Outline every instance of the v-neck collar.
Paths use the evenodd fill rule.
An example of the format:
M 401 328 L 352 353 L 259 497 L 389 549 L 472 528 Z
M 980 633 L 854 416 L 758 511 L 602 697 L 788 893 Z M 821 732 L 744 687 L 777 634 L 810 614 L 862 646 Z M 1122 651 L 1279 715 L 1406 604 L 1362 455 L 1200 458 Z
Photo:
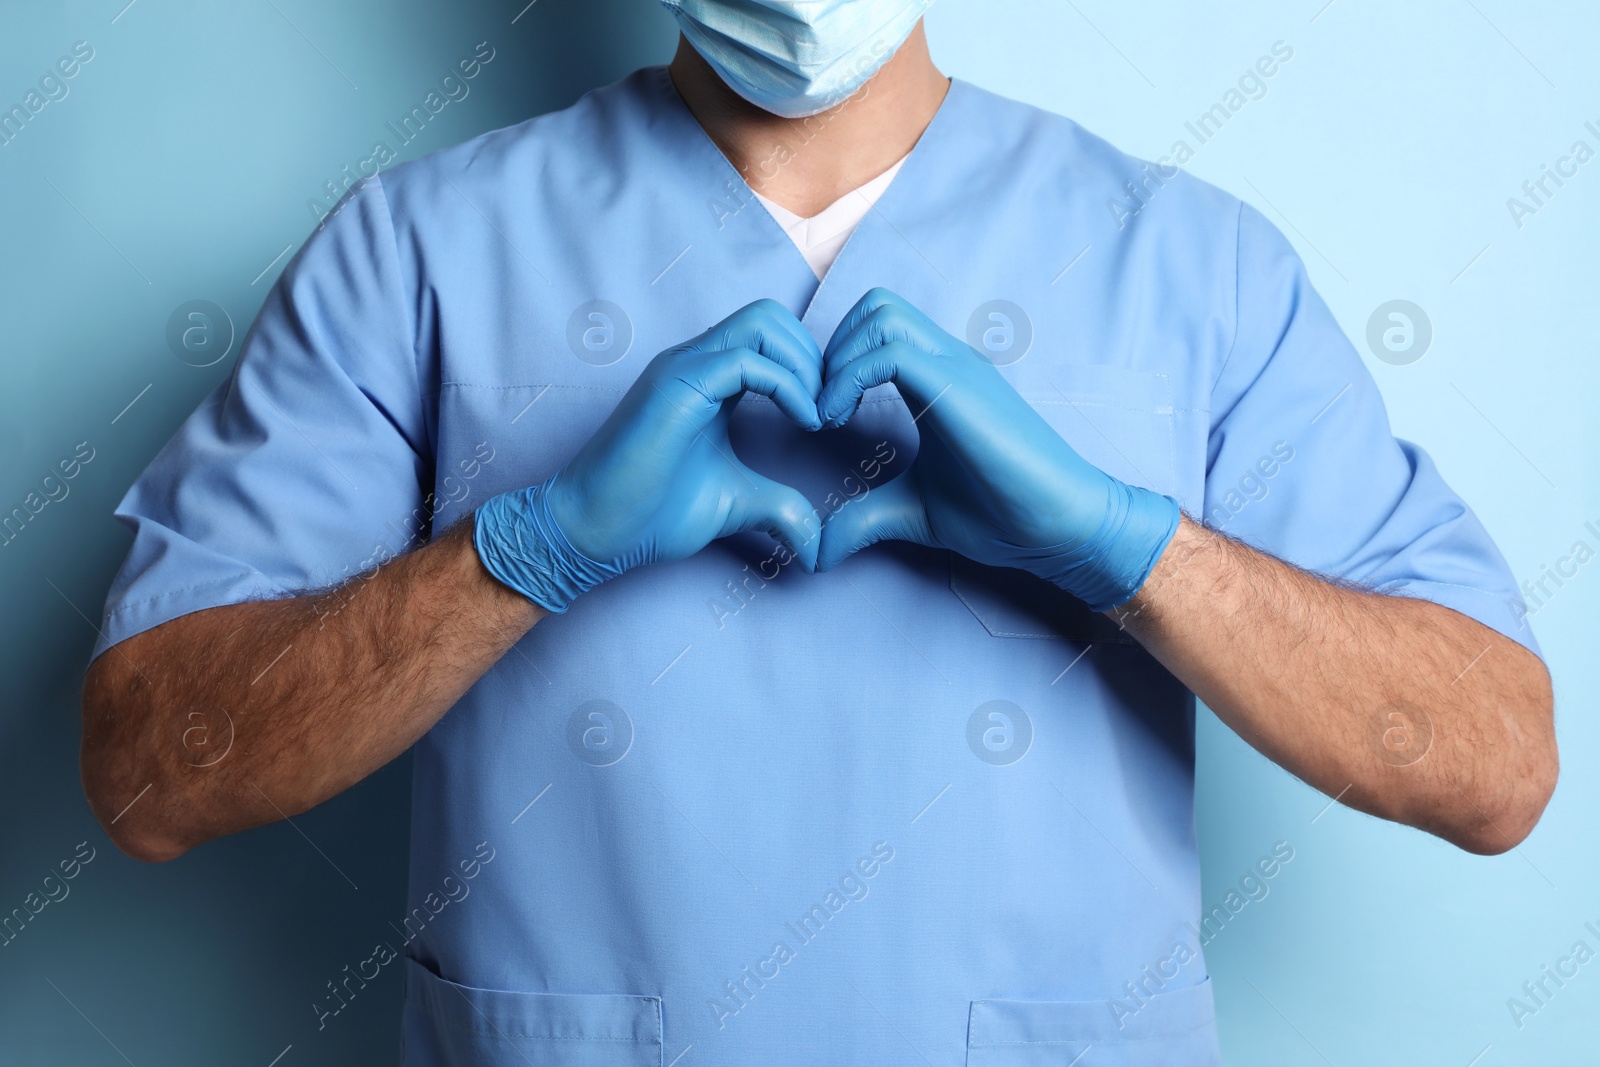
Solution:
M 804 224 L 807 241 L 829 240 L 854 227 L 894 180 L 905 160 L 904 155 L 878 175 L 849 190 L 811 216 L 801 216 L 760 193 L 755 194 L 760 203 L 779 221 L 781 226 L 792 235 L 794 229 Z
M 824 277 L 819 281 L 800 319 L 809 326 L 821 325 L 815 321 L 819 306 L 831 302 L 832 292 L 837 289 L 841 263 L 860 257 L 865 233 L 876 231 L 878 222 L 893 214 L 896 207 L 923 181 L 922 174 L 937 163 L 937 157 L 973 88 L 962 79 L 951 77 L 944 98 L 908 154 L 902 159 L 899 171 L 861 222 L 857 225 Z M 769 238 L 784 245 L 793 264 L 809 278 L 816 278 L 801 252 L 777 220 L 759 204 L 755 192 L 691 112 L 672 81 L 667 66 L 656 67 L 658 87 L 666 99 L 672 122 L 682 128 L 701 154 L 708 154 L 720 185 L 733 190 L 739 201 L 755 207 Z M 901 232 L 891 223 L 887 224 L 897 233 Z

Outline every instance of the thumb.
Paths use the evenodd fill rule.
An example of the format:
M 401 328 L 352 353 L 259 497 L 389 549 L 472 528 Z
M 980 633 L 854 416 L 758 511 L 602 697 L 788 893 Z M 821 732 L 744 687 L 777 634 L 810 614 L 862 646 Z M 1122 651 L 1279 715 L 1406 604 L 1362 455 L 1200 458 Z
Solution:
M 829 570 L 854 553 L 882 540 L 901 540 L 933 547 L 940 547 L 934 539 L 920 494 L 906 473 L 848 503 L 824 521 L 818 564 L 818 571 Z
M 726 536 L 735 532 L 764 531 L 788 547 L 807 573 L 815 573 L 820 542 L 817 516 L 809 501 L 796 489 L 764 477 L 746 468 L 744 473 L 750 484 L 736 498 L 730 515 L 719 536 Z

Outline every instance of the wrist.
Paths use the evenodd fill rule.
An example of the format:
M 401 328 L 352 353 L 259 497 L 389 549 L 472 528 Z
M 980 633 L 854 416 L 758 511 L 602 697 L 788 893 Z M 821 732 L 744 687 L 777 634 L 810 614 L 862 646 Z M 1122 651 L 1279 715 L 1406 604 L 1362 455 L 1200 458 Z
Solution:
M 498 630 L 511 630 L 520 627 L 519 634 L 548 612 L 543 607 L 507 585 L 488 570 L 475 543 L 475 533 L 478 520 L 476 511 L 472 511 L 429 546 L 442 554 L 442 577 L 446 588 L 468 598 L 482 616 Z
M 1246 608 L 1233 602 L 1237 584 L 1229 582 L 1230 555 L 1226 550 L 1232 542 L 1184 514 L 1176 532 L 1143 585 L 1131 599 L 1106 612 L 1121 628 L 1145 631 L 1170 625 L 1171 619 L 1187 619 L 1192 613 L 1193 604 L 1201 600 L 1224 615 Z

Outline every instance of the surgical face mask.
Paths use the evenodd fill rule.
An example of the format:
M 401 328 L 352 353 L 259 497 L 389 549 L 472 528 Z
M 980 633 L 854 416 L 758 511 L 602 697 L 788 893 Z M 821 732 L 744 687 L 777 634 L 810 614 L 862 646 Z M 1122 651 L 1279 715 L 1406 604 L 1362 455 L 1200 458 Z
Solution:
M 799 118 L 816 114 L 842 103 L 876 73 L 905 41 L 932 0 L 661 0 L 673 12 L 687 40 L 733 90 L 756 106 L 784 117 Z

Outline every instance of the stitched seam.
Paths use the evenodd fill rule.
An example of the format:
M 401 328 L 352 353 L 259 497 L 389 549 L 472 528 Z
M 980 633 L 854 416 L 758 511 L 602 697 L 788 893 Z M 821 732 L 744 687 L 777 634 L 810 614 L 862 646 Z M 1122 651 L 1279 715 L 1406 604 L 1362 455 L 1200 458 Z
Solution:
M 462 382 L 443 382 L 440 386 L 441 390 L 446 388 L 479 389 L 503 391 L 523 391 L 535 389 L 561 389 L 595 391 L 621 394 L 627 391 L 619 387 L 588 385 L 571 385 L 551 383 L 518 384 L 512 385 L 497 385 Z
M 948 584 L 949 589 L 983 628 L 992 636 L 999 638 L 1040 639 L 1056 639 L 1075 644 L 1096 645 L 1124 643 L 1115 637 L 1099 638 L 1090 636 L 1082 637 L 1070 637 L 1055 632 L 1038 633 L 998 630 L 994 629 L 974 605 L 959 589 L 956 577 L 952 569 Z
M 1095 400 L 1066 400 L 1029 397 L 1023 394 L 1023 399 L 1031 404 L 1037 404 L 1041 406 L 1063 406 L 1125 411 L 1162 416 L 1197 410 L 1190 408 L 1180 409 L 1167 405 L 1156 407 L 1145 405 L 1131 405 Z
M 143 605 L 151 604 L 183 594 L 225 585 L 239 579 L 231 578 L 204 582 L 172 589 L 157 595 L 132 601 L 123 601 L 106 616 L 106 621 L 117 618 L 130 609 Z M 288 595 L 288 591 L 268 580 L 267 589 L 279 595 Z M 245 576 L 260 572 L 245 572 Z M 250 602 L 247 600 L 234 603 Z
M 405 288 L 406 282 L 404 265 L 401 259 L 392 207 L 383 184 L 381 175 L 374 175 L 370 180 L 382 200 L 393 252 L 397 290 L 408 321 L 413 370 L 418 398 L 422 396 L 421 365 L 418 343 L 419 324 L 415 315 L 415 308 Z
M 1375 591 L 1380 591 L 1400 585 L 1420 585 L 1459 589 L 1476 593 L 1486 596 L 1497 601 L 1502 599 L 1499 594 L 1478 587 L 1449 582 L 1418 578 L 1393 579 L 1375 587 Z
M 568 1041 L 590 1043 L 604 1042 L 638 1044 L 658 1046 L 662 1043 L 659 1038 L 623 1038 L 543 1035 L 491 1028 L 485 1029 L 448 1021 L 440 1021 L 436 1018 L 434 1022 L 446 1028 L 484 1036 L 551 1041 Z
M 1519 630 L 1532 630 L 1525 615 L 1519 617 L 1516 606 L 1506 596 L 1477 587 L 1447 582 L 1432 581 L 1424 579 L 1396 579 L 1371 588 L 1372 592 L 1382 595 L 1423 601 L 1438 604 L 1424 595 L 1427 587 L 1457 590 L 1470 593 L 1504 610 L 1515 622 Z M 1477 619 L 1473 620 L 1493 628 L 1492 624 Z M 1412 588 L 1401 590 L 1400 586 L 1407 586 Z
M 1056 1039 L 1041 1041 L 1016 1041 L 989 1039 L 976 1042 L 974 1047 L 1037 1046 L 1067 1046 L 1072 1047 L 1088 1044 L 1105 1044 L 1116 1047 L 1155 1041 L 1163 1042 L 1185 1037 L 1207 1028 L 1208 1024 L 1200 1023 L 1186 1029 L 1163 1034 L 1134 1038 L 1093 1039 L 1088 1037 Z
M 1140 1037 L 1128 1038 L 1094 1039 L 1086 1037 L 1074 1037 L 1033 1041 L 1023 1040 L 1007 1040 L 995 1038 L 974 1038 L 972 1044 L 977 1047 L 1016 1045 L 1020 1046 L 1037 1045 L 1075 1045 L 1087 1043 L 1099 1043 L 1104 1040 L 1117 1045 L 1123 1045 L 1153 1041 L 1164 1041 L 1187 1036 L 1193 1033 L 1210 1028 L 1215 1020 L 1201 1020 L 1184 1029 Z M 992 1019 L 989 1024 L 991 1028 L 998 1028 Z
M 1147 406 L 1124 405 L 1101 401 L 1081 400 L 1064 400 L 1018 394 L 1031 404 L 1093 407 L 1155 414 L 1210 413 L 1211 407 L 1177 407 L 1165 406 L 1158 408 Z M 495 384 L 452 381 L 441 383 L 440 388 L 477 389 L 500 391 L 523 391 L 537 389 L 558 389 L 624 393 L 625 389 L 621 387 L 551 383 Z M 899 397 L 863 398 L 861 406 L 903 403 Z M 746 393 L 746 398 L 754 402 L 772 404 L 771 398 Z M 1165 374 L 1152 376 L 1166 378 Z
M 1043 638 L 1054 636 L 1050 634 L 1031 634 L 1016 632 L 997 631 L 990 627 L 988 623 L 971 602 L 961 592 L 957 586 L 954 574 L 952 572 L 948 584 L 951 591 L 981 626 L 993 636 L 1002 637 Z
M 1242 246 L 1242 217 L 1245 206 L 1243 201 L 1239 200 L 1236 209 L 1236 229 L 1234 270 L 1235 278 L 1235 314 L 1233 326 L 1233 335 L 1230 339 L 1228 351 L 1218 368 L 1216 375 L 1211 385 L 1211 391 L 1213 395 L 1228 368 L 1235 350 L 1241 329 L 1240 302 L 1240 253 Z
M 1170 417 L 1163 420 L 1166 425 L 1169 449 L 1169 466 L 1173 483 L 1172 490 L 1174 497 L 1183 491 L 1182 481 L 1183 477 L 1179 465 L 1176 444 L 1176 416 L 1173 412 Z M 1168 410 L 1171 412 L 1172 391 L 1169 379 L 1167 385 Z M 1204 478 L 1202 472 L 1202 506 L 1203 504 L 1203 486 Z

